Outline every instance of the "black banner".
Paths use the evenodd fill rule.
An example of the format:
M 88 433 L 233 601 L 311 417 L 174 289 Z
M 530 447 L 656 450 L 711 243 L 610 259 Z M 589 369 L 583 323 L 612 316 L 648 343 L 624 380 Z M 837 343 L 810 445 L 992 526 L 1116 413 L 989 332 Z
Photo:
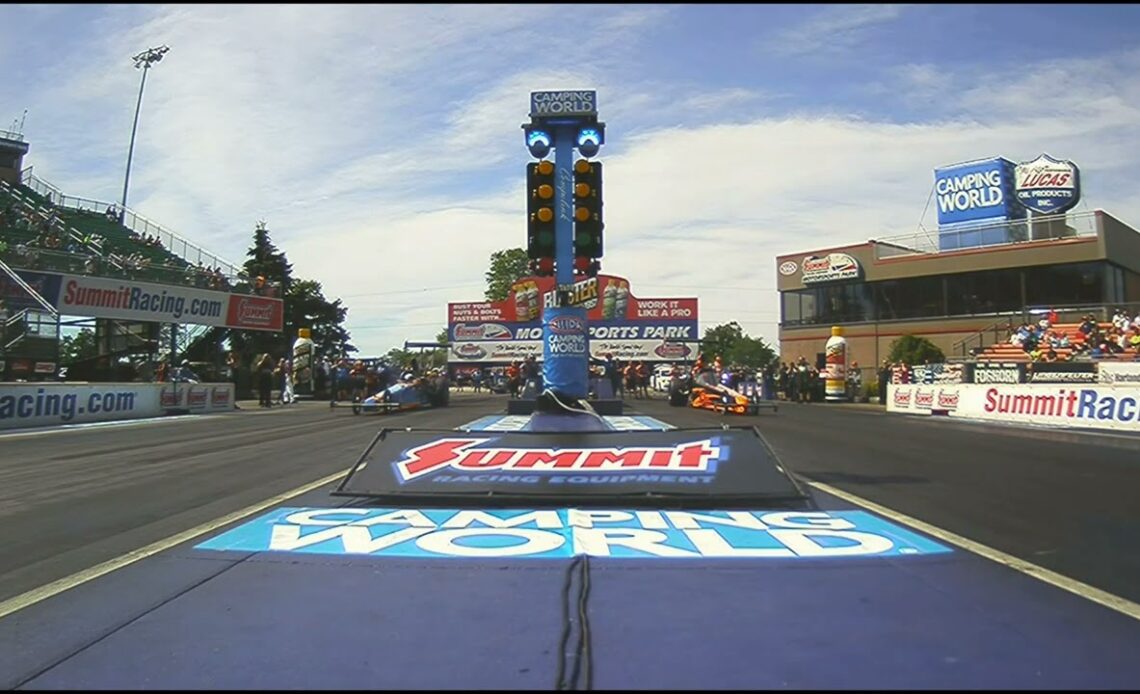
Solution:
M 963 383 L 966 375 L 964 365 L 959 363 L 951 363 L 947 364 L 939 364 L 917 365 L 911 367 L 913 375 L 913 382 L 917 384 L 946 384 Z
M 722 508 L 726 505 L 783 502 L 801 504 L 809 498 L 783 470 L 771 448 L 753 428 L 703 428 L 650 432 L 510 432 L 383 430 L 333 495 L 364 497 L 404 503 L 455 503 L 458 499 L 486 503 L 636 504 L 639 500 Z
M 1098 383 L 1097 367 L 1095 363 L 1085 362 L 1035 362 L 1029 365 L 1027 376 L 1027 383 Z
M 971 365 L 972 367 L 969 371 L 969 377 L 966 382 L 980 384 L 1009 384 L 1026 382 L 1026 364 L 1017 362 L 978 362 Z

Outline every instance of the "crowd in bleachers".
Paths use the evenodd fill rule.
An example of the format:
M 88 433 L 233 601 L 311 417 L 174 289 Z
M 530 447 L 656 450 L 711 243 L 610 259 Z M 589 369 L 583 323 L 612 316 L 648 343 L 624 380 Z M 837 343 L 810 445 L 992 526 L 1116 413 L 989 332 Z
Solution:
M 1086 313 L 1077 324 L 1060 324 L 1057 319 L 1057 312 L 1051 309 L 1036 323 L 1025 322 L 1018 326 L 1011 323 L 1007 325 L 1007 340 L 1009 344 L 1021 349 L 1035 362 L 1050 362 L 1065 361 L 1080 357 L 1099 358 L 1124 357 L 1140 355 L 1140 312 L 1132 313 L 1122 308 L 1118 308 L 1109 322 L 1098 322 L 1095 315 Z
M 4 184 L 0 189 L 0 256 L 11 265 L 28 269 L 117 277 L 126 279 L 192 286 L 205 289 L 246 292 L 269 296 L 279 295 L 279 288 L 262 277 L 250 279 L 243 276 L 229 276 L 218 266 L 191 263 L 165 248 L 159 237 L 148 233 L 140 234 L 121 225 L 121 213 L 112 205 L 102 213 L 61 208 L 28 192 Z M 91 227 L 107 230 L 105 234 L 91 231 Z

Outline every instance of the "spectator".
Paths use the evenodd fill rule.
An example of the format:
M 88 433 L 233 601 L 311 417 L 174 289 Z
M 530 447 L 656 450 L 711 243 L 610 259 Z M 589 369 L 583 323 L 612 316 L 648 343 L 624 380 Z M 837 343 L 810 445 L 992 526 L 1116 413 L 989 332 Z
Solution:
M 272 357 L 267 353 L 263 353 L 259 358 L 255 364 L 255 371 L 257 375 L 257 379 L 259 396 L 259 407 L 272 408 L 271 394 L 273 381 L 273 375 L 274 365 Z

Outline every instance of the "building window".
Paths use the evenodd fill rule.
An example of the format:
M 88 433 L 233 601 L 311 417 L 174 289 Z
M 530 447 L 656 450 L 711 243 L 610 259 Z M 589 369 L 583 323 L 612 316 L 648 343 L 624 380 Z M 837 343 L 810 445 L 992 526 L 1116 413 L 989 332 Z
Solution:
M 1105 276 L 1106 262 L 1089 262 L 1084 263 L 1025 268 L 1026 304 L 1030 307 L 1040 307 L 1070 305 L 1100 305 L 1107 301 Z
M 972 315 L 1016 311 L 1022 308 L 1020 269 L 1003 269 L 998 270 L 951 275 L 947 277 L 947 298 L 949 315 Z
M 910 319 L 945 315 L 945 308 L 943 282 L 941 276 L 874 282 L 874 302 L 877 309 L 879 319 L 884 320 Z

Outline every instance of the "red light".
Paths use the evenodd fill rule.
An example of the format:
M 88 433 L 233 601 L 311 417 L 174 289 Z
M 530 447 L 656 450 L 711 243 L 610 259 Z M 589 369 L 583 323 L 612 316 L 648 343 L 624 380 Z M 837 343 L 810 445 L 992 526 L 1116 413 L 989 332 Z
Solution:
M 549 257 L 545 257 L 538 260 L 538 270 L 540 275 L 551 275 L 554 271 L 554 259 Z
M 589 269 L 591 262 L 589 258 L 584 256 L 579 256 L 575 258 L 574 265 L 575 271 L 579 273 L 585 273 Z

